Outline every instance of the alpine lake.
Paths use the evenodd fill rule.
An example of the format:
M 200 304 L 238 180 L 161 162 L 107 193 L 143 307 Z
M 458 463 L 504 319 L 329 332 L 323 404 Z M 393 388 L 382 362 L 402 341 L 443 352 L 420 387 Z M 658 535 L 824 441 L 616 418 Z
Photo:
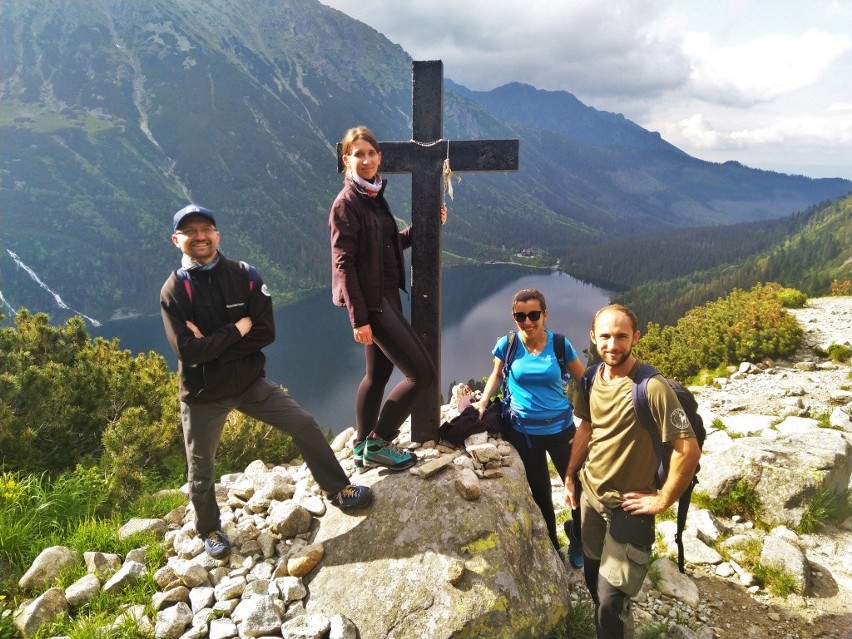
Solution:
M 589 346 L 589 330 L 594 313 L 609 302 L 611 292 L 583 282 L 559 270 L 535 269 L 505 264 L 491 264 L 448 268 L 442 273 L 441 392 L 446 401 L 453 383 L 485 379 L 491 371 L 493 358 L 491 352 L 497 340 L 516 326 L 511 316 L 510 301 L 517 290 L 530 287 L 539 289 L 546 297 L 549 315 L 546 325 L 551 331 L 565 334 L 585 362 L 585 351 Z M 267 358 L 266 373 L 269 379 L 284 386 L 301 405 L 314 415 L 322 428 L 336 434 L 354 424 L 354 395 L 364 372 L 363 346 L 354 342 L 346 309 L 332 305 L 330 290 L 322 289 L 297 301 L 276 307 L 276 341 L 264 349 Z M 164 356 L 172 369 L 177 370 L 177 359 L 166 340 L 159 314 L 107 322 L 98 328 L 87 327 L 91 334 L 109 339 L 119 338 L 120 346 L 134 353 L 154 351 Z M 387 388 L 402 378 L 396 370 Z M 403 305 L 408 313 L 410 298 L 403 293 Z

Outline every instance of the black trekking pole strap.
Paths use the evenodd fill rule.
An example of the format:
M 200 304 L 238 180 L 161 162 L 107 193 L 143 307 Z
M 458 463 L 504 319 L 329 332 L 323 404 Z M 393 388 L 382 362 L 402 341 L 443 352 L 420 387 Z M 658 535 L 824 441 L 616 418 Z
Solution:
M 678 501 L 677 528 L 675 538 L 678 551 L 678 568 L 681 573 L 685 573 L 685 561 L 683 539 L 683 532 L 685 528 L 688 510 L 695 481 L 693 479 L 689 484 L 681 496 Z

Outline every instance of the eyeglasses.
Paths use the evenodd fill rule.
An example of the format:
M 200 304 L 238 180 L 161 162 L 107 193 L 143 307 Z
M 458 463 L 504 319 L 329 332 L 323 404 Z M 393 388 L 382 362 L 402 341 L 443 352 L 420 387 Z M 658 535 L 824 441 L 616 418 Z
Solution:
M 528 317 L 531 321 L 535 322 L 539 320 L 541 316 L 543 311 L 538 310 L 527 313 L 521 312 L 516 312 L 512 314 L 514 319 L 518 323 L 523 323 Z
M 206 228 L 192 229 L 178 229 L 175 233 L 179 235 L 183 235 L 189 237 L 193 237 L 203 235 L 210 235 L 218 231 L 215 227 L 204 227 Z

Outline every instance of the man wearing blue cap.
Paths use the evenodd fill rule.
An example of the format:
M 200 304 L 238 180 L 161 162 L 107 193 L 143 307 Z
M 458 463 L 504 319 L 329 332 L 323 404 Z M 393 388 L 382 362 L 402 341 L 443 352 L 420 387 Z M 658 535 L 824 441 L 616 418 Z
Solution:
M 218 250 L 220 238 L 213 212 L 192 203 L 174 214 L 172 242 L 182 251 L 182 267 L 171 274 L 162 287 L 160 296 L 161 312 L 167 337 L 179 360 L 181 416 L 186 450 L 191 501 L 195 510 L 196 529 L 208 554 L 215 558 L 225 557 L 231 551 L 231 543 L 221 528 L 220 513 L 215 496 L 215 455 L 228 413 L 234 409 L 283 431 L 291 437 L 318 484 L 333 504 L 345 509 L 368 506 L 373 498 L 369 487 L 352 486 L 314 419 L 279 386 L 265 378 L 263 348 L 274 341 L 273 307 L 268 289 L 252 266 L 226 258 Z

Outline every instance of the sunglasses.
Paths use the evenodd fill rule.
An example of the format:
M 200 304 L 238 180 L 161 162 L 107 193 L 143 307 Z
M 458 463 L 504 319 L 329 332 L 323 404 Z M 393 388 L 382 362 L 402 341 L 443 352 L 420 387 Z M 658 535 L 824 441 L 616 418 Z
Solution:
M 538 310 L 527 313 L 521 312 L 515 312 L 512 314 L 514 319 L 517 323 L 523 323 L 528 317 L 531 321 L 535 322 L 539 320 L 541 316 L 543 311 Z

